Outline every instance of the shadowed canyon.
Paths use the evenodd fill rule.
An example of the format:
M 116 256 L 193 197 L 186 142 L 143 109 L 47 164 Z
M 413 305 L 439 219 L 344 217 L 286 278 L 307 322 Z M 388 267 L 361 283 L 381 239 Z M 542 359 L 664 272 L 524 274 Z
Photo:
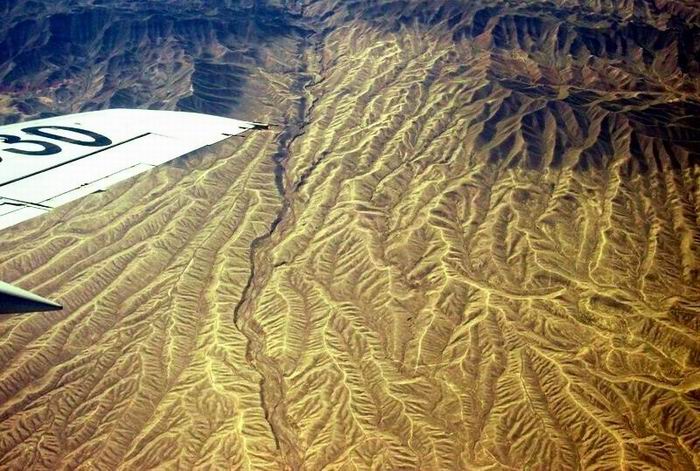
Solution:
M 102 108 L 127 107 L 195 111 L 271 123 L 271 128 L 236 136 L 0 233 L 0 279 L 63 303 L 64 311 L 0 317 L 0 469 L 483 470 L 691 470 L 700 468 L 700 6 L 693 0 L 556 0 L 552 1 L 350 0 L 244 1 L 0 0 L 0 124 Z

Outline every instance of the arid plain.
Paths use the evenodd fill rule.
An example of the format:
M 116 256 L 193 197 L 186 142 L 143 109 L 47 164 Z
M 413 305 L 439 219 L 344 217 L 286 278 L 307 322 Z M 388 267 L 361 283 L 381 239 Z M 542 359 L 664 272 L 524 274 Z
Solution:
M 269 122 L 273 128 L 228 140 L 0 234 L 0 278 L 64 303 L 63 312 L 0 317 L 0 469 L 149 469 L 336 470 L 606 469 L 692 470 L 700 467 L 700 7 L 693 0 L 397 1 L 180 2 L 60 1 L 50 4 L 1 1 L 0 122 L 114 106 L 193 110 Z

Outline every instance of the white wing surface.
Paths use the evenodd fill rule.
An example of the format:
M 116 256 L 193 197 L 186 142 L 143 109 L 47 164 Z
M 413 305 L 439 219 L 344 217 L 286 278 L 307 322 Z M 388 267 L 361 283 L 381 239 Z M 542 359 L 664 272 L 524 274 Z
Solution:
M 0 230 L 45 213 L 56 207 L 112 185 L 168 161 L 198 149 L 260 126 L 256 123 L 196 113 L 129 109 L 112 109 L 61 116 L 9 125 L 0 127 Z

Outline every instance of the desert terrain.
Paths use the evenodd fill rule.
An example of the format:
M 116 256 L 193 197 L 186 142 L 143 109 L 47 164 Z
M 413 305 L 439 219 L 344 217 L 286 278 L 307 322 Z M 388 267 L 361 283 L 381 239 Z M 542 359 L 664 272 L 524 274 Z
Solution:
M 64 303 L 64 311 L 0 317 L 0 469 L 481 470 L 699 470 L 700 466 L 700 6 L 693 0 L 428 1 L 424 0 L 182 1 L 64 0 L 50 3 L 0 0 L 0 124 L 112 106 L 196 111 L 272 123 L 270 130 L 240 135 L 0 233 L 0 279 Z

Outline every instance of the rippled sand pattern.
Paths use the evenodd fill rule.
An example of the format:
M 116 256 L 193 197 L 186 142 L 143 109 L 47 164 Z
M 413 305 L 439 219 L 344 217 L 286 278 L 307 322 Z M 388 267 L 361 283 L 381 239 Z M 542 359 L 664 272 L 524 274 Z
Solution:
M 10 469 L 659 469 L 700 468 L 700 185 L 697 70 L 651 61 L 616 63 L 599 50 L 593 60 L 571 57 L 555 68 L 537 53 L 552 36 L 532 21 L 509 23 L 508 12 L 493 13 L 480 29 L 477 11 L 450 4 L 430 19 L 377 23 L 377 13 L 363 2 L 314 2 L 301 9 L 316 32 L 287 45 L 248 86 L 278 128 L 235 138 L 1 234 L 0 278 L 64 301 L 65 312 L 0 318 L 0 467 Z M 384 15 L 398 19 L 409 2 L 385 2 Z M 676 3 L 673 11 L 692 12 L 691 4 Z M 595 9 L 611 16 L 612 7 L 596 3 Z M 663 84 L 650 71 L 667 71 Z

